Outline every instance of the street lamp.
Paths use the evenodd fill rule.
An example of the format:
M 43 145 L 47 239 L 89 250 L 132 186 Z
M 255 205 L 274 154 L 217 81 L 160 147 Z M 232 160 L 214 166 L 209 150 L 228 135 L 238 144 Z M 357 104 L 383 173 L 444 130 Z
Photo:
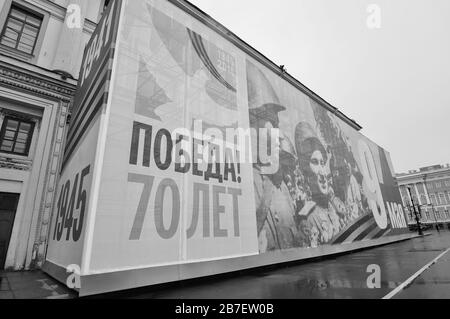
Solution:
M 412 208 L 415 215 L 416 223 L 417 223 L 418 231 L 419 236 L 423 236 L 422 227 L 421 229 L 420 221 L 416 208 L 413 197 L 412 198 L 411 192 L 411 188 L 409 187 L 407 187 L 410 198 L 412 204 Z

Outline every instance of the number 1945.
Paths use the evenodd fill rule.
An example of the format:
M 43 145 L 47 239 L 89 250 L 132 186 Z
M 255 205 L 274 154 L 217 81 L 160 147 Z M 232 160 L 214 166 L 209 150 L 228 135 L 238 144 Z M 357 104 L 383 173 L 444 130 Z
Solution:
M 87 191 L 84 187 L 85 178 L 90 174 L 90 166 L 85 167 L 81 173 L 76 174 L 73 183 L 69 180 L 62 186 L 57 204 L 57 212 L 55 226 L 52 240 L 61 241 L 65 232 L 65 240 L 69 241 L 72 235 L 73 242 L 77 242 L 81 237 L 84 218 L 88 197 Z M 74 219 L 74 210 L 79 210 L 79 216 Z

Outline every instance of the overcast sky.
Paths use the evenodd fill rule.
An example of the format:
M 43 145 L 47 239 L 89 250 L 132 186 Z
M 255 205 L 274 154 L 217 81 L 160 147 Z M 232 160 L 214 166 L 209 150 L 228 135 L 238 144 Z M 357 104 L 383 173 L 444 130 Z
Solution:
M 289 73 L 351 118 L 355 119 L 363 128 L 362 133 L 389 151 L 397 173 L 430 165 L 450 163 L 450 0 L 444 0 L 297 0 L 189 0 L 278 65 L 285 65 Z M 370 29 L 366 22 L 371 13 L 367 11 L 370 4 L 376 4 L 380 10 L 381 24 L 379 29 Z

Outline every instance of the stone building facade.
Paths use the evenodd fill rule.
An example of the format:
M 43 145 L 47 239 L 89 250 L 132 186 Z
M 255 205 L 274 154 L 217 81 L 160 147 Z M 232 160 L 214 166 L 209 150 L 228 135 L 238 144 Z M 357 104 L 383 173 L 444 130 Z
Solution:
M 420 205 L 421 215 L 421 222 L 427 224 L 450 225 L 450 165 L 438 165 L 426 167 L 403 174 L 398 174 L 397 179 L 401 194 L 404 206 L 407 212 L 408 221 L 411 225 L 415 223 L 411 205 L 411 197 L 416 205 Z M 408 187 L 412 193 L 410 198 Z
M 0 269 L 24 270 L 40 266 L 45 256 L 50 223 L 67 124 L 69 119 L 71 102 L 75 92 L 78 74 L 85 46 L 96 26 L 108 0 L 1 0 L 0 5 L 0 213 Z

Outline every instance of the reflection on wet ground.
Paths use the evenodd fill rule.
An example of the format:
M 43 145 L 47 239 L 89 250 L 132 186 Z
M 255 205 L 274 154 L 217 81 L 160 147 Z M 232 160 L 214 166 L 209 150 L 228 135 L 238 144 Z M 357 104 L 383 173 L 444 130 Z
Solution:
M 206 299 L 282 299 L 363 298 L 382 298 L 435 258 L 450 246 L 450 230 L 439 233 L 435 232 L 428 236 L 324 260 L 286 266 L 270 270 L 260 270 L 250 273 L 224 278 L 211 278 L 206 280 L 183 282 L 167 287 L 150 288 L 127 292 L 119 296 L 126 298 Z M 421 276 L 414 281 L 412 285 L 394 297 L 398 298 L 450 298 L 450 253 L 448 253 Z M 381 275 L 381 289 L 368 289 L 367 280 L 371 273 L 367 273 L 368 265 L 380 265 Z

